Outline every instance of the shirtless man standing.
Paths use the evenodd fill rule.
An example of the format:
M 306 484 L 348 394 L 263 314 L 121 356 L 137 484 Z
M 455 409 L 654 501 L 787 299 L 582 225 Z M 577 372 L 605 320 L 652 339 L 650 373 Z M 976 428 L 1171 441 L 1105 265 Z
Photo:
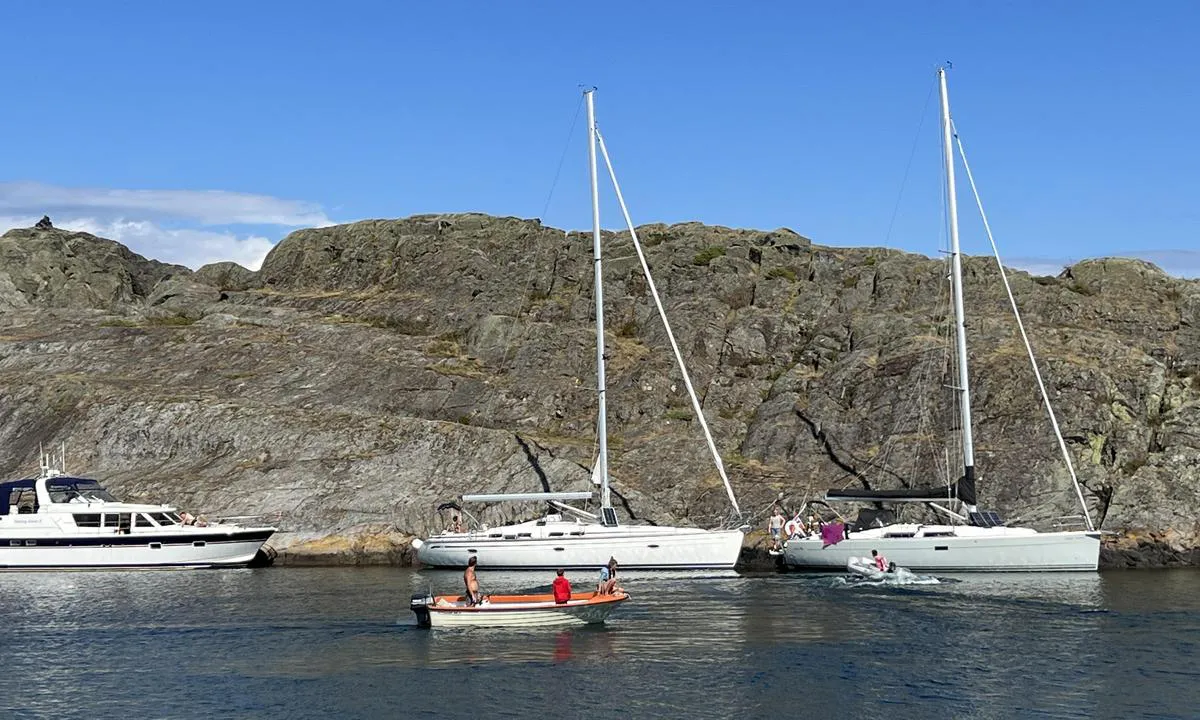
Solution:
M 467 567 L 464 572 L 463 576 L 466 590 L 466 599 L 470 605 L 477 605 L 482 599 L 479 590 L 479 586 L 476 574 L 477 557 L 473 555 L 469 558 Z

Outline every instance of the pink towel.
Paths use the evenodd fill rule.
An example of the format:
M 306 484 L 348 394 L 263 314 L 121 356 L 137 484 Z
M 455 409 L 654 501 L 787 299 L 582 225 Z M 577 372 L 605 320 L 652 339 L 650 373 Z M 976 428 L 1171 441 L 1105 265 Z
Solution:
M 840 522 L 826 523 L 821 529 L 821 535 L 823 542 L 823 547 L 834 545 L 844 539 L 844 525 Z

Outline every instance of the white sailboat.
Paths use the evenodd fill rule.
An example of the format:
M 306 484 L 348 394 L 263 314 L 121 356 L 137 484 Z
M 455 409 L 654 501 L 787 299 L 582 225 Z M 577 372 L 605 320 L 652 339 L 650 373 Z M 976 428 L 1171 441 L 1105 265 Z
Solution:
M 976 505 L 975 474 L 956 197 L 954 153 L 957 136 L 950 117 L 945 68 L 938 69 L 949 227 L 952 293 L 955 316 L 958 403 L 961 420 L 963 474 L 957 482 L 941 489 L 877 491 L 828 491 L 826 501 L 886 503 L 893 502 L 922 502 L 948 518 L 947 524 L 896 523 L 850 531 L 841 538 L 824 537 L 819 533 L 787 540 L 784 551 L 785 564 L 798 569 L 844 570 L 851 559 L 877 550 L 889 560 L 915 571 L 1093 571 L 1098 567 L 1100 535 L 1093 524 L 1011 292 L 1002 264 L 1000 269 L 1042 396 L 1083 512 L 1083 530 L 1041 532 L 1027 527 L 1006 527 L 995 512 L 980 512 Z M 956 143 L 977 202 L 979 198 L 960 142 Z M 984 214 L 983 224 L 991 240 L 990 227 Z
M 593 88 L 584 92 L 588 116 L 588 154 L 591 188 L 598 407 L 597 423 L 598 455 L 593 474 L 600 484 L 601 502 L 599 515 L 568 505 L 565 501 L 589 499 L 592 493 L 532 493 L 462 496 L 462 502 L 512 502 L 547 501 L 555 511 L 527 522 L 491 528 L 477 526 L 460 531 L 448 531 L 413 543 L 420 563 L 436 567 L 465 567 L 471 557 L 477 558 L 478 568 L 496 569 L 598 568 L 615 557 L 623 569 L 733 569 L 740 555 L 746 527 L 709 530 L 700 528 L 619 523 L 610 495 L 607 446 L 604 317 L 601 239 L 596 150 L 601 151 L 646 279 L 666 331 L 697 418 L 737 519 L 741 512 L 707 424 L 660 299 L 623 197 L 606 147 L 595 121 Z

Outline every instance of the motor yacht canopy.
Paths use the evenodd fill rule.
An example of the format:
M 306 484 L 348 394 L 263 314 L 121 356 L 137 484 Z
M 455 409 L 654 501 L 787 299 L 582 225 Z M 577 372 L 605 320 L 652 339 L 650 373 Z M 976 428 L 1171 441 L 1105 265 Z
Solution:
M 4 483 L 0 483 L 0 515 L 9 515 L 11 507 L 10 504 L 14 490 L 34 489 L 36 480 L 32 479 L 23 479 Z

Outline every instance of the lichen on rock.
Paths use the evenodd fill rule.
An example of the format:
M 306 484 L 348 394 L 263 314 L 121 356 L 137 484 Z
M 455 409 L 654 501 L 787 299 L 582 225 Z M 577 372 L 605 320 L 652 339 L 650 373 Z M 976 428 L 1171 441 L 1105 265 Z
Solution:
M 596 446 L 591 237 L 520 219 L 463 214 L 418 216 L 296 231 L 275 246 L 257 273 L 226 262 L 196 271 L 148 260 L 109 240 L 49 227 L 9 231 L 0 240 L 0 460 L 10 476 L 33 469 L 39 443 L 67 443 L 70 470 L 98 475 L 126 498 L 176 503 L 197 513 L 277 516 L 284 531 L 276 541 L 286 562 L 407 562 L 406 539 L 442 528 L 435 505 L 464 492 L 587 489 Z M 792 506 L 828 487 L 923 485 L 946 474 L 942 445 L 955 414 L 940 374 L 946 339 L 945 270 L 938 260 L 882 248 L 825 248 L 787 230 L 767 232 L 690 224 L 644 226 L 639 230 L 675 333 L 743 506 L 758 513 L 780 495 Z M 1200 282 L 1174 279 L 1139 261 L 1111 259 L 1079 263 L 1052 279 L 1012 273 L 1015 290 L 1093 516 L 1116 535 L 1106 541 L 1105 562 L 1117 566 L 1196 562 L 1200 453 Z M 711 525 L 729 514 L 627 233 L 604 232 L 608 332 L 611 466 L 622 514 L 650 522 Z M 965 259 L 981 502 L 1009 517 L 1044 528 L 1079 512 L 991 260 Z M 488 507 L 480 518 L 492 524 L 529 516 L 537 506 Z

